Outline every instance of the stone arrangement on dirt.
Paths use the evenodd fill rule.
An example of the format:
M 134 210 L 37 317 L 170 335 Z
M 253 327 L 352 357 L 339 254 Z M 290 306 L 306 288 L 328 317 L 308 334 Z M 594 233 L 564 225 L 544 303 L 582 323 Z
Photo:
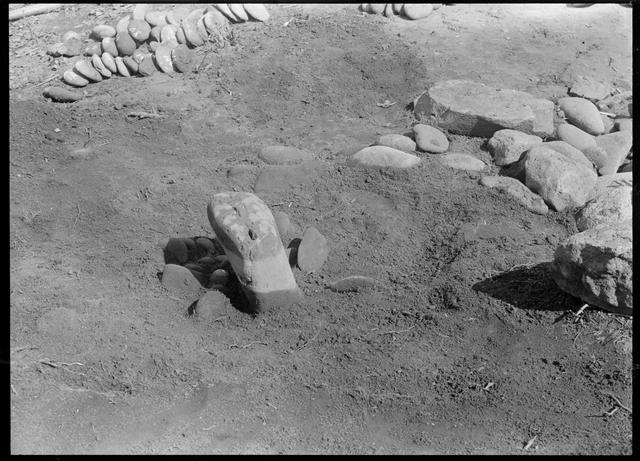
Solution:
M 192 9 L 185 5 L 179 5 L 170 10 L 153 10 L 148 4 L 138 4 L 130 15 L 125 16 L 116 25 L 98 24 L 92 30 L 89 37 L 95 41 L 84 48 L 82 38 L 72 31 L 63 35 L 63 41 L 49 46 L 48 55 L 71 57 L 83 54 L 89 58 L 77 61 L 72 68 L 63 72 L 62 81 L 73 87 L 81 87 L 115 76 L 149 76 L 156 72 L 171 74 L 176 72 L 185 73 L 193 71 L 197 63 L 192 49 L 203 45 L 207 41 L 222 47 L 230 34 L 229 24 L 252 20 L 264 22 L 269 19 L 269 13 L 264 4 L 220 4 Z M 60 102 L 72 102 L 80 97 L 51 88 L 45 92 L 45 96 Z
M 398 15 L 404 18 L 412 20 L 416 20 L 424 18 L 430 15 L 434 11 L 441 7 L 442 4 L 370 4 L 362 3 L 359 7 L 361 11 L 372 14 L 382 14 L 387 17 Z

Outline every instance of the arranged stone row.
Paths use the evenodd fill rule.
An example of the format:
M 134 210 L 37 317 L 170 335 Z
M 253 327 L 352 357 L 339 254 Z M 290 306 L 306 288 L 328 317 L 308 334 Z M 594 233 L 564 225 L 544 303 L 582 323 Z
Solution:
M 149 5 L 137 4 L 132 14 L 121 19 L 114 27 L 106 24 L 97 25 L 92 29 L 90 37 L 97 41 L 85 48 L 84 54 L 91 58 L 77 61 L 72 68 L 64 72 L 63 81 L 71 86 L 80 87 L 117 75 L 128 77 L 133 75 L 148 76 L 158 71 L 170 74 L 176 72 L 191 72 L 197 64 L 192 49 L 201 46 L 207 41 L 223 44 L 229 33 L 229 23 L 251 20 L 266 21 L 270 16 L 264 4 L 219 4 L 191 10 L 186 5 L 180 5 L 169 11 L 157 11 L 149 10 Z M 63 42 L 50 47 L 49 54 L 55 55 L 72 55 L 79 51 L 80 36 L 64 35 Z
M 372 14 L 382 14 L 388 17 L 395 15 L 399 15 L 407 19 L 414 20 L 425 18 L 443 5 L 441 4 L 370 4 L 363 4 L 359 7 L 361 11 Z

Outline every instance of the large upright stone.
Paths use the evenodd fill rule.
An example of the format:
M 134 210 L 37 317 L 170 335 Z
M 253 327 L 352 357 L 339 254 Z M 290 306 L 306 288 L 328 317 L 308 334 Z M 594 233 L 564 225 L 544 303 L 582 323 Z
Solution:
M 245 192 L 226 192 L 215 194 L 207 209 L 208 219 L 235 272 L 252 309 L 258 313 L 272 307 L 288 305 L 302 300 L 302 294 L 298 287 L 290 267 L 289 262 L 282 244 L 276 223 L 268 206 L 256 195 Z
M 564 291 L 581 299 L 585 302 L 613 312 L 631 315 L 633 311 L 632 236 L 632 221 L 628 221 L 603 224 L 573 235 L 557 247 L 552 265 L 552 276 L 558 286 Z
M 418 97 L 414 103 L 414 112 L 416 116 L 434 116 L 440 128 L 445 129 L 452 133 L 475 136 L 491 137 L 496 131 L 507 128 L 544 137 L 554 134 L 554 103 L 544 99 L 539 99 L 527 93 L 514 90 L 493 88 L 480 83 L 464 80 L 451 80 L 438 83 Z
M 541 146 L 536 146 L 528 151 L 524 159 L 525 183 L 531 190 L 541 196 L 546 203 L 558 212 L 569 208 L 582 206 L 588 200 L 596 182 L 597 174 L 592 170 L 567 158 L 554 150 Z

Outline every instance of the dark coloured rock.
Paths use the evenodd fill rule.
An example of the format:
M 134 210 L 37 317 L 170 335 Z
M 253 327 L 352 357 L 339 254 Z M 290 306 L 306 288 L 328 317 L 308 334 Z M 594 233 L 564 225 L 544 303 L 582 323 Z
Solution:
M 184 264 L 188 259 L 189 254 L 189 250 L 183 239 L 177 238 L 170 238 L 168 242 L 165 247 L 164 252 L 165 263 L 170 264 Z

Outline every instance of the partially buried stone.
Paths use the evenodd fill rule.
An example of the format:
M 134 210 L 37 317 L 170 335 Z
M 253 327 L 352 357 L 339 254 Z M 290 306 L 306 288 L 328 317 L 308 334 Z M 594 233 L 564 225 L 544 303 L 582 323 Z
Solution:
M 139 65 L 138 64 L 133 57 L 129 56 L 123 56 L 122 60 L 130 74 L 135 76 L 138 72 Z
M 412 20 L 416 20 L 421 19 L 428 16 L 433 10 L 432 4 L 414 4 L 408 3 L 404 5 L 402 12 L 406 17 Z
M 230 312 L 232 307 L 228 298 L 223 293 L 213 290 L 215 291 L 208 291 L 202 295 L 202 296 L 195 305 L 194 313 L 199 318 L 207 321 L 211 321 Z
M 481 185 L 499 190 L 511 196 L 531 212 L 538 214 L 546 214 L 548 211 L 548 207 L 541 198 L 529 189 L 522 183 L 516 179 L 504 176 L 483 176 L 480 180 Z
M 612 112 L 618 116 L 625 117 L 632 117 L 632 91 L 623 91 L 623 92 L 609 96 L 597 103 L 597 107 L 604 111 Z
M 64 82 L 72 86 L 77 87 L 83 87 L 89 84 L 89 80 L 80 75 L 72 69 L 70 69 L 64 72 L 63 77 Z
M 79 91 L 75 91 L 63 88 L 57 87 L 48 87 L 44 89 L 43 95 L 48 98 L 56 102 L 75 102 L 82 99 L 85 95 Z
M 118 74 L 125 77 L 129 77 L 131 75 L 127 67 L 124 62 L 122 57 L 118 56 L 114 58 L 114 59 L 117 69 Z
M 449 154 L 444 154 L 438 157 L 439 161 L 445 165 L 451 168 L 469 171 L 483 171 L 486 169 L 487 165 L 479 159 L 471 155 L 459 153 L 447 153 Z
M 174 264 L 167 264 L 164 268 L 161 281 L 162 285 L 169 290 L 172 291 L 184 293 L 190 295 L 196 295 L 203 287 L 190 270 L 182 266 Z
M 102 39 L 102 49 L 103 53 L 107 53 L 111 55 L 113 57 L 115 57 L 119 55 L 118 49 L 115 43 L 115 39 L 111 37 L 106 37 Z
M 415 135 L 415 141 L 418 148 L 423 151 L 433 153 L 441 153 L 446 152 L 449 146 L 449 142 L 444 133 L 437 129 L 431 126 L 423 124 L 417 124 L 413 126 L 413 131 Z
M 254 3 L 249 3 L 247 4 L 243 4 L 245 10 L 252 19 L 263 22 L 269 20 L 269 13 L 264 4 Z
M 187 245 L 185 243 L 184 239 L 178 238 L 170 238 L 165 247 L 164 252 L 165 263 L 170 264 L 175 263 L 180 264 L 184 264 L 188 260 L 189 252 Z
M 420 161 L 419 157 L 399 150 L 384 146 L 372 146 L 363 149 L 350 156 L 347 162 L 348 166 L 354 166 L 376 168 L 410 168 L 417 165 Z
M 542 138 L 534 135 L 530 135 L 519 131 L 508 129 L 504 129 L 495 132 L 491 139 L 490 138 L 487 145 L 496 165 L 502 166 L 510 164 L 519 160 L 522 154 L 534 146 L 542 143 Z
M 612 223 L 618 221 L 624 221 L 632 219 L 632 178 L 626 179 L 626 175 L 623 173 L 598 178 L 595 189 L 597 190 L 594 197 L 585 204 L 576 214 L 575 218 L 577 227 L 580 232 L 601 224 Z M 600 180 L 618 176 L 618 180 L 611 181 L 605 186 L 599 186 Z
M 534 192 L 540 195 L 546 203 L 557 211 L 562 211 L 568 208 L 580 207 L 587 201 L 595 185 L 597 176 L 593 170 L 571 160 L 552 149 L 540 146 L 536 146 L 528 151 L 524 158 L 525 184 Z
M 416 143 L 410 138 L 406 136 L 399 134 L 387 134 L 379 137 L 375 144 L 379 146 L 385 146 L 389 147 L 406 152 L 411 152 L 416 150 Z
M 376 282 L 373 278 L 364 276 L 360 276 L 349 276 L 329 284 L 329 288 L 333 291 L 338 292 L 355 292 L 359 291 L 364 288 L 375 286 Z
M 68 57 L 79 56 L 82 52 L 83 47 L 83 43 L 80 39 L 76 38 L 71 38 L 63 42 L 64 47 L 62 50 L 62 56 Z
M 100 42 L 96 42 L 89 44 L 85 49 L 83 55 L 86 56 L 92 56 L 96 54 L 98 55 L 102 53 L 102 47 Z
M 569 122 L 586 132 L 592 135 L 601 135 L 604 131 L 604 125 L 600 114 L 597 108 L 593 103 L 586 99 L 577 97 L 566 97 L 558 100 L 558 107 L 564 112 L 565 116 Z
M 90 37 L 96 40 L 100 41 L 106 37 L 115 37 L 117 32 L 115 28 L 111 26 L 102 24 L 101 25 L 97 25 L 93 28 L 91 32 Z
M 92 54 L 91 60 L 93 67 L 100 73 L 103 78 L 109 78 L 112 76 L 112 72 L 106 66 L 98 54 L 94 54 L 93 56 Z
M 112 55 L 106 52 L 103 52 L 100 58 L 105 67 L 113 74 L 117 73 L 117 67 L 114 59 Z
M 173 64 L 176 70 L 182 73 L 187 73 L 193 71 L 196 64 L 194 54 L 186 45 L 182 44 L 172 49 L 171 54 Z
M 192 20 L 184 20 L 182 23 L 182 29 L 184 33 L 187 43 L 193 47 L 198 47 L 204 45 L 204 39 L 200 34 L 198 30 L 196 22 Z
M 155 52 L 155 56 L 156 62 L 161 71 L 168 74 L 171 74 L 175 72 L 171 56 L 172 52 L 172 48 L 162 42 L 157 48 Z
M 259 156 L 263 161 L 269 164 L 277 165 L 296 164 L 313 159 L 313 156 L 310 152 L 292 147 L 275 145 L 265 147 L 260 151 Z
M 632 220 L 603 224 L 573 235 L 557 247 L 552 265 L 552 276 L 558 286 L 564 291 L 590 304 L 612 312 L 628 315 L 633 315 L 633 281 Z
M 279 306 L 284 306 L 300 302 L 303 298 L 292 272 L 279 235 L 273 215 L 265 203 L 255 195 L 247 192 L 224 192 L 215 194 L 207 209 L 209 221 L 232 266 L 249 304 L 250 309 L 258 312 Z
M 141 43 L 146 41 L 149 37 L 151 29 L 150 25 L 146 21 L 134 19 L 129 22 L 127 31 L 130 35 L 136 42 Z
M 297 264 L 300 269 L 306 272 L 316 272 L 324 265 L 329 253 L 329 247 L 327 239 L 314 227 L 309 227 L 304 233 L 297 252 Z

